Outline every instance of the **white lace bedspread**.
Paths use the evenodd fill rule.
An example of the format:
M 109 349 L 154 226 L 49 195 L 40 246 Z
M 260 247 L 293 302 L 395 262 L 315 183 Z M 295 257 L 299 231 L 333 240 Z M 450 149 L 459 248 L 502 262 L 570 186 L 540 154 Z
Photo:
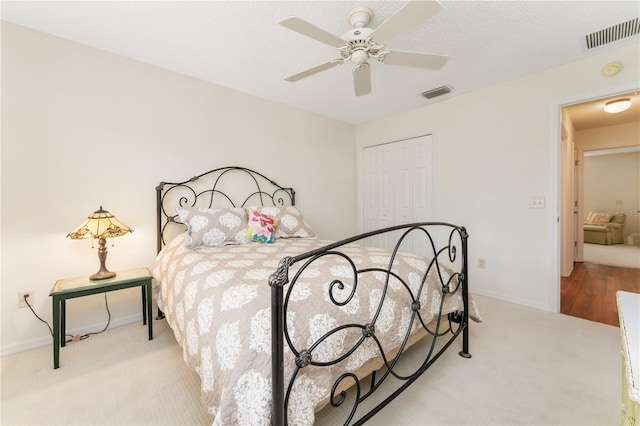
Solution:
M 294 256 L 331 243 L 314 238 L 279 239 L 273 244 L 246 244 L 193 250 L 185 247 L 182 235 L 172 241 L 158 256 L 153 272 L 159 290 L 158 303 L 183 350 L 185 362 L 200 375 L 202 401 L 213 416 L 215 425 L 269 425 L 271 416 L 271 347 L 270 288 L 267 278 L 276 270 L 279 260 L 286 256 Z M 343 290 L 333 291 L 336 298 L 344 300 L 352 290 L 353 276 L 351 266 L 336 256 L 325 256 L 306 269 L 294 288 L 288 309 L 287 327 L 298 350 L 304 349 L 338 324 L 368 324 L 378 308 L 386 275 L 378 272 L 359 277 L 356 296 L 343 307 L 336 306 L 329 300 L 329 284 L 337 278 L 346 284 Z M 314 407 L 327 399 L 334 381 L 343 370 L 355 371 L 367 360 L 378 354 L 373 339 L 367 339 L 365 344 L 348 359 L 339 364 L 340 373 L 334 368 L 305 367 L 296 379 L 288 410 L 289 424 L 314 424 Z M 384 343 L 385 348 L 395 348 L 404 338 L 411 315 L 411 304 L 405 288 L 397 280 L 392 279 L 379 316 L 375 324 L 375 333 Z M 334 359 L 352 347 L 354 341 L 362 336 L 362 331 L 352 329 L 332 336 L 312 352 L 314 362 Z M 416 294 L 427 266 L 426 260 L 417 256 L 403 255 L 396 258 L 394 269 Z M 383 250 L 353 244 L 340 249 L 361 269 L 366 263 L 385 269 L 390 256 Z M 421 293 L 421 315 L 426 324 L 439 309 L 441 299 L 440 281 L 430 275 L 427 289 Z M 460 294 L 446 296 L 443 313 L 463 310 Z M 288 382 L 295 365 L 289 350 L 285 346 L 285 382 Z M 290 267 L 289 277 L 293 277 L 300 264 Z M 471 315 L 477 316 L 476 306 L 470 303 Z

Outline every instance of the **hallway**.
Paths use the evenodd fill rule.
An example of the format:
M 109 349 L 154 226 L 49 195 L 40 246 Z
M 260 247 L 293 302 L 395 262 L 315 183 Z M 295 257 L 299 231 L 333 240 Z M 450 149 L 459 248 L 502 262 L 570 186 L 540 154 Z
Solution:
M 619 326 L 616 298 L 617 290 L 640 293 L 640 268 L 621 267 L 585 262 L 574 264 L 574 268 L 570 276 L 561 278 L 561 313 L 590 320 L 615 326 Z

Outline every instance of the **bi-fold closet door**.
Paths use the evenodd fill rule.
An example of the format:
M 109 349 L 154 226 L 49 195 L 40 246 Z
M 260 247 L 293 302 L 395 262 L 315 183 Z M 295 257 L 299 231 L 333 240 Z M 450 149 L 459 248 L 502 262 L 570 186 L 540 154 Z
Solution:
M 363 223 L 365 232 L 400 224 L 435 220 L 434 167 L 432 135 L 418 137 L 391 143 L 363 148 L 362 174 L 363 202 Z M 424 239 L 413 236 L 402 246 L 403 251 L 408 251 L 423 255 L 427 253 Z M 388 235 L 373 238 L 366 243 L 392 250 L 399 235 Z

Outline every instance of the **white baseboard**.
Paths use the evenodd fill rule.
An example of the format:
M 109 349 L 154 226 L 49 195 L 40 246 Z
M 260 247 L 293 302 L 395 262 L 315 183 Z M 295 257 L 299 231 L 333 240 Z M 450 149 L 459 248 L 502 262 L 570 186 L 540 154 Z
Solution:
M 21 352 L 48 345 L 52 346 L 53 340 L 52 336 L 48 335 L 43 337 L 16 343 L 4 346 L 0 349 L 0 357 L 2 357 Z M 107 330 L 136 322 L 142 322 L 142 314 L 138 313 L 115 319 L 112 318 Z M 95 332 L 103 329 L 105 324 L 103 323 L 96 323 L 79 328 L 66 330 L 66 334 L 79 335 Z M 149 319 L 154 321 L 154 318 Z
M 506 296 L 505 294 L 488 291 L 474 289 L 473 292 L 470 291 L 471 294 L 476 294 L 512 303 L 529 307 L 536 309 L 545 311 L 554 312 L 554 309 L 550 306 L 538 303 L 534 303 L 528 300 Z

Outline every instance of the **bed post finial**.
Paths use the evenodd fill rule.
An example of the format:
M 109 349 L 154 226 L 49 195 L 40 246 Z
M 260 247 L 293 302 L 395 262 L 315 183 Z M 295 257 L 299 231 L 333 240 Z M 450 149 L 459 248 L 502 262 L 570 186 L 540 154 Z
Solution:
M 289 267 L 293 262 L 292 257 L 285 257 L 280 260 L 276 273 L 275 272 L 269 276 L 269 285 L 272 287 L 282 287 L 289 282 L 288 277 L 288 271 Z
M 466 240 L 467 238 L 468 240 L 469 235 L 465 227 L 463 226 L 461 227 L 460 228 L 460 233 L 462 238 Z

